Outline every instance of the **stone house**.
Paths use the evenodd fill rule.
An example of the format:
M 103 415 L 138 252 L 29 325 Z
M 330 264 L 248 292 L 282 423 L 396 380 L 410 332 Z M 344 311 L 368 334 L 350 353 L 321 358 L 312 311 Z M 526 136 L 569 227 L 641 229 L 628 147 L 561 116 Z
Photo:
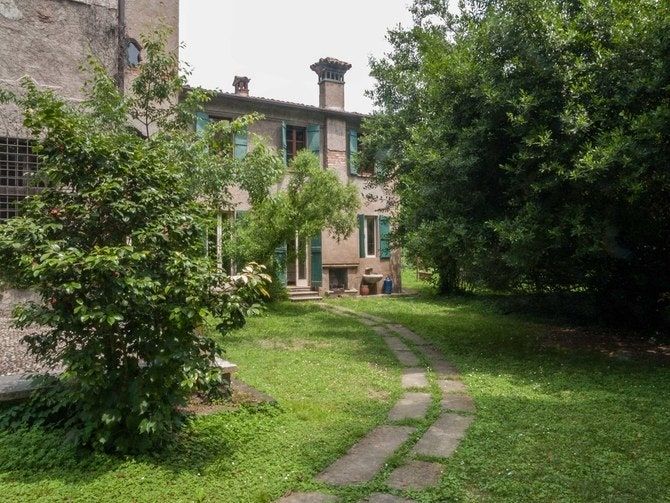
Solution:
M 98 57 L 123 87 L 128 87 L 136 71 L 134 67 L 142 57 L 140 34 L 148 33 L 163 25 L 172 29 L 167 48 L 176 53 L 178 49 L 179 0 L 1 0 L 0 5 L 0 88 L 17 90 L 20 78 L 30 76 L 37 84 L 73 101 L 80 100 L 85 77 L 79 68 L 89 54 Z M 17 213 L 17 202 L 30 193 L 26 177 L 38 167 L 38 159 L 32 152 L 30 139 L 22 124 L 22 119 L 17 109 L 8 105 L 0 105 L 0 221 L 11 217 Z
M 277 250 L 278 258 L 286 263 L 283 280 L 295 296 L 316 290 L 321 295 L 332 293 L 358 293 L 362 282 L 369 283 L 370 293 L 381 293 L 382 285 L 380 278 L 392 277 L 395 291 L 400 291 L 400 268 L 399 251 L 391 249 L 389 241 L 390 222 L 384 190 L 370 183 L 374 167 L 360 165 L 358 154 L 363 114 L 345 111 L 345 73 L 351 68 L 350 64 L 331 58 L 323 58 L 309 67 L 318 75 L 319 107 L 253 96 L 249 91 L 249 78 L 236 76 L 233 82 L 234 92 L 217 92 L 207 104 L 199 123 L 214 120 L 229 120 L 254 112 L 261 113 L 263 119 L 251 125 L 247 135 L 236 135 L 234 148 L 236 156 L 243 156 L 253 145 L 253 137 L 260 137 L 267 144 L 284 155 L 286 163 L 301 149 L 308 149 L 318 156 L 324 168 L 334 170 L 343 182 L 356 185 L 360 191 L 362 204 L 358 211 L 358 228 L 347 240 L 337 241 L 324 230 L 319 236 L 299 237 Z M 241 189 L 233 192 L 235 213 L 239 215 L 250 208 L 247 196 Z M 305 253 L 294 253 L 302 249 Z M 294 256 L 295 260 L 285 258 Z

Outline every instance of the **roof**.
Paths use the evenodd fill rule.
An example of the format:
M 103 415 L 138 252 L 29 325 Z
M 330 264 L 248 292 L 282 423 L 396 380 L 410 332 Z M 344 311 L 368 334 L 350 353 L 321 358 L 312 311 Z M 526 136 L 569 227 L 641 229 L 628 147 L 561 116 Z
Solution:
M 247 102 L 251 104 L 257 103 L 258 104 L 277 105 L 294 108 L 337 115 L 342 115 L 352 117 L 363 118 L 369 116 L 366 114 L 335 109 L 323 108 L 316 106 L 264 97 L 239 95 L 234 93 L 219 91 L 213 91 L 216 97 L 238 100 L 241 102 Z M 193 88 L 189 86 L 185 86 L 183 91 L 188 92 Z

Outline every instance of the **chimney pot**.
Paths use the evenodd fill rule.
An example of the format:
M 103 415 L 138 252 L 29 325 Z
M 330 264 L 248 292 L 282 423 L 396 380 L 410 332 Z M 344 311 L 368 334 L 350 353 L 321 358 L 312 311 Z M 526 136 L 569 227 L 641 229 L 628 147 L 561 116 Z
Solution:
M 351 68 L 351 64 L 329 57 L 322 58 L 317 62 L 311 65 L 310 69 L 314 71 L 318 76 L 319 94 L 319 107 L 324 108 L 344 110 L 344 74 Z
M 249 95 L 249 91 L 248 84 L 250 80 L 247 76 L 235 76 L 234 78 L 233 85 L 236 95 L 247 96 Z

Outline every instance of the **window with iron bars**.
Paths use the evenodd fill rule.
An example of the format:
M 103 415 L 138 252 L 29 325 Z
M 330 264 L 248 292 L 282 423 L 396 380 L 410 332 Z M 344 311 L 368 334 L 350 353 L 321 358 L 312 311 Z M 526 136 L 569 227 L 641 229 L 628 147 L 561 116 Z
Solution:
M 38 169 L 38 157 L 33 151 L 33 142 L 29 139 L 6 137 L 0 137 L 0 221 L 16 216 L 18 212 L 18 202 L 34 191 L 29 188 L 28 178 Z

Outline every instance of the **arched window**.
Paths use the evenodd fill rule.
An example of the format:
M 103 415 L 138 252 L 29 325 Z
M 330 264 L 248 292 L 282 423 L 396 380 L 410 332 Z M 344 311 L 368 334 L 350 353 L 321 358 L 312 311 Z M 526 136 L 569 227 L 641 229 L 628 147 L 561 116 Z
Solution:
M 127 44 L 126 49 L 126 60 L 128 65 L 132 67 L 138 66 L 141 60 L 141 48 L 139 44 L 134 40 L 130 39 Z

